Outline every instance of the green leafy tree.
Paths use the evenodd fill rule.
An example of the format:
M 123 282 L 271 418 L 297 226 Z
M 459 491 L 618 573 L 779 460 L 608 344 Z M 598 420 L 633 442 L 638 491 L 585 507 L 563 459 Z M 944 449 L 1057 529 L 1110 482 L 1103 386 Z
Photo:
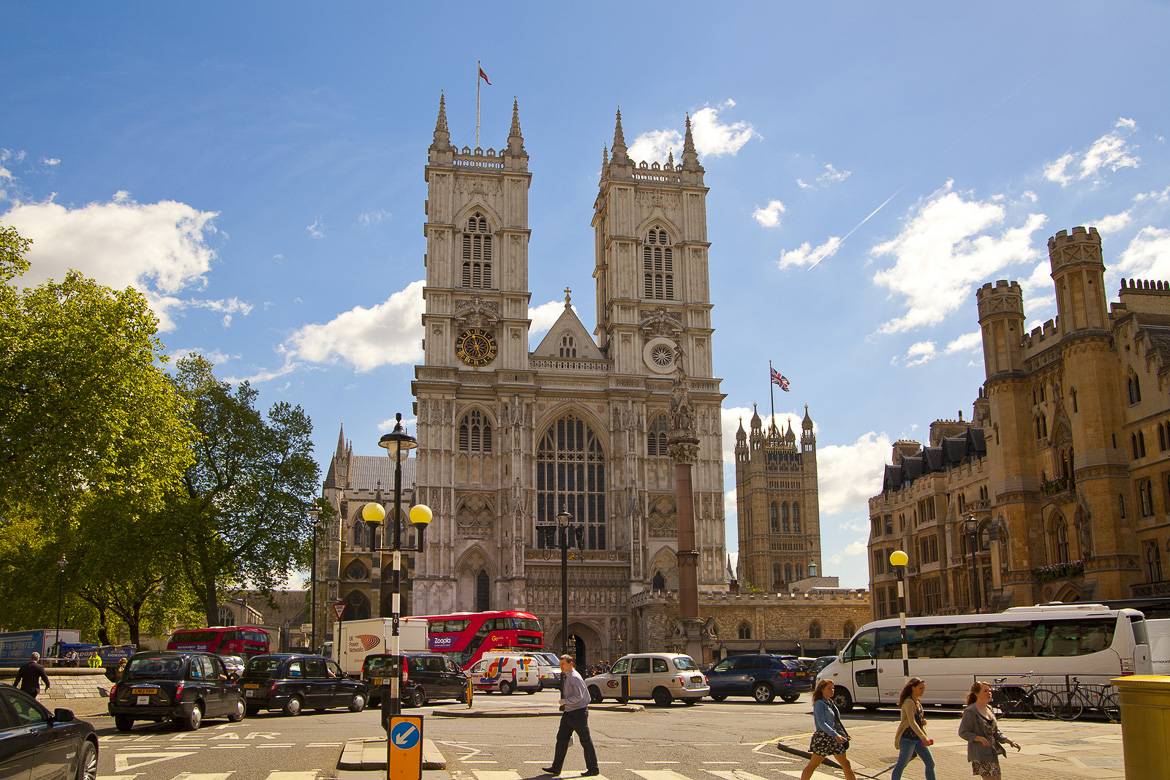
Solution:
M 319 486 L 319 469 L 312 455 L 311 422 L 301 407 L 282 402 L 273 405 L 265 418 L 256 408 L 257 391 L 245 381 L 234 387 L 215 378 L 212 365 L 199 355 L 192 355 L 178 361 L 175 383 L 191 405 L 191 418 L 199 434 L 195 463 L 184 472 L 182 493 L 169 501 L 170 532 L 180 542 L 180 566 L 210 625 L 218 620 L 219 595 L 224 589 L 246 583 L 267 592 L 307 564 L 306 543 L 313 531 L 308 509 Z

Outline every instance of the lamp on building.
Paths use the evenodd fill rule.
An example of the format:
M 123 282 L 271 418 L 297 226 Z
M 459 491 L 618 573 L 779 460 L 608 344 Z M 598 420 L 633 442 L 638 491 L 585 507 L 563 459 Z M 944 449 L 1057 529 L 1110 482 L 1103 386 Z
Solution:
M 400 647 L 401 575 L 401 551 L 422 553 L 424 549 L 424 531 L 433 518 L 433 513 L 427 505 L 417 504 L 410 509 L 409 520 L 417 530 L 417 547 L 404 548 L 401 543 L 401 502 L 402 498 L 401 469 L 402 455 L 417 447 L 417 440 L 405 432 L 401 420 L 402 414 L 397 412 L 394 430 L 382 436 L 379 443 L 394 461 L 394 507 L 391 534 L 392 543 L 390 547 L 373 545 L 373 539 L 377 530 L 385 522 L 386 510 L 380 503 L 372 502 L 365 504 L 362 509 L 362 517 L 371 530 L 371 549 L 375 552 L 391 551 L 393 576 L 391 611 L 392 625 L 389 653 L 394 657 L 394 672 L 389 678 L 389 696 L 382 696 L 383 727 L 388 728 L 390 716 L 399 715 L 401 710 L 400 699 L 402 663 Z M 386 540 L 383 532 L 383 546 Z
M 899 615 L 900 637 L 903 671 L 904 677 L 909 678 L 908 650 L 906 628 L 906 587 L 905 583 L 906 569 L 909 559 L 907 553 L 901 550 L 894 550 L 889 557 L 889 562 L 898 572 L 897 591 L 899 602 Z
M 976 613 L 980 613 L 980 604 L 976 557 L 976 549 L 979 539 L 979 525 L 973 513 L 964 520 L 963 527 L 967 540 L 970 560 L 970 567 L 971 603 Z

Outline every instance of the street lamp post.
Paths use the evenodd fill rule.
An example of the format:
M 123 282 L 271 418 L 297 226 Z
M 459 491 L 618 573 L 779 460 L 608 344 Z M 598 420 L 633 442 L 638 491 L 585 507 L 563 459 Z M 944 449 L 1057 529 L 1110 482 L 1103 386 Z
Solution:
M 980 612 L 980 604 L 976 557 L 976 546 L 978 542 L 978 522 L 972 513 L 964 522 L 963 526 L 967 537 L 970 561 L 971 602 L 976 613 Z
M 316 653 L 318 649 L 317 642 L 317 569 L 316 564 L 318 548 L 319 517 L 320 511 L 317 507 L 310 507 L 307 512 L 313 523 L 312 536 L 312 551 L 310 577 L 310 584 L 311 606 L 310 612 L 311 632 L 310 651 Z
M 889 563 L 898 571 L 897 591 L 899 602 L 899 615 L 900 637 L 903 673 L 905 678 L 909 679 L 908 649 L 906 627 L 906 592 L 905 583 L 906 569 L 908 562 L 908 556 L 903 550 L 894 550 L 889 557 Z
M 563 506 L 561 512 L 556 515 L 558 538 L 561 554 L 561 580 L 562 654 L 569 654 L 568 613 L 568 564 L 569 530 L 573 517 Z
M 60 659 L 60 638 L 61 616 L 63 604 L 63 582 L 64 574 L 67 564 L 67 560 L 63 554 L 58 559 L 57 564 L 59 572 L 58 583 L 58 603 L 56 619 L 55 653 L 57 658 Z
M 417 504 L 410 509 L 409 520 L 418 530 L 418 543 L 416 548 L 404 548 L 401 543 L 401 501 L 402 497 L 401 470 L 402 454 L 417 447 L 417 440 L 406 433 L 401 421 L 402 414 L 397 412 L 394 430 L 382 436 L 379 443 L 394 461 L 394 512 L 390 530 L 392 542 L 390 547 L 375 547 L 375 552 L 391 551 L 393 576 L 391 611 L 392 627 L 389 651 L 395 660 L 395 671 L 389 680 L 389 696 L 382 696 L 383 727 L 389 729 L 390 717 L 401 713 L 400 695 L 403 660 L 400 645 L 401 581 L 401 551 L 421 553 L 424 549 L 424 533 L 433 516 L 430 508 L 422 504 Z M 371 502 L 362 507 L 362 517 L 370 528 L 372 540 L 376 530 L 385 520 L 386 512 L 380 503 Z

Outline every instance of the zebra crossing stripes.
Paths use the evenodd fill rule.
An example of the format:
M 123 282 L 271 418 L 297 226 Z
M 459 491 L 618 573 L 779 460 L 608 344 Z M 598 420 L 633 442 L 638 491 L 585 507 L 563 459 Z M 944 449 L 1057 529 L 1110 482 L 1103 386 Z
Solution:
M 317 780 L 319 774 L 317 770 L 303 771 L 282 771 L 276 770 L 268 773 L 265 780 Z M 174 776 L 171 780 L 230 780 L 234 771 L 214 773 L 203 773 L 183 772 Z M 98 775 L 96 780 L 135 780 L 140 773 L 132 774 Z

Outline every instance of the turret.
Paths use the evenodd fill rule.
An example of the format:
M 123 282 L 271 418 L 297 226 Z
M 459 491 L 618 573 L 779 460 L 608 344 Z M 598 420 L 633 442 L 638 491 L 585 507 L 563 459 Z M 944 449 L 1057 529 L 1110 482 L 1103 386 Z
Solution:
M 453 154 L 453 150 L 450 144 L 450 134 L 448 126 L 445 105 L 445 96 L 441 92 L 437 119 L 432 142 L 429 148 L 429 157 L 431 162 L 449 162 Z
M 979 318 L 982 334 L 986 378 L 991 378 L 1023 370 L 1022 343 L 1025 319 L 1022 290 L 1016 281 L 997 280 L 994 285 L 987 283 L 977 291 L 977 299 Z
M 735 452 L 737 460 L 746 460 L 748 451 L 747 438 L 747 434 L 742 423 L 742 417 L 740 417 L 738 428 L 736 434 L 736 439 Z
M 518 109 L 518 99 L 514 98 L 511 125 L 507 141 L 507 148 L 505 154 L 514 157 L 522 157 L 526 159 L 528 156 L 524 147 L 524 141 L 520 125 Z
M 762 421 L 758 413 L 757 405 L 753 403 L 753 414 L 750 421 L 751 431 L 750 440 L 752 449 L 758 449 L 761 445 L 763 440 Z
M 689 114 L 687 114 L 685 121 L 684 144 L 682 157 L 681 170 L 688 175 L 687 178 L 701 184 L 705 170 L 700 163 L 694 142 Z
M 809 412 L 808 405 L 805 403 L 805 412 L 802 423 L 802 433 L 801 437 L 802 451 L 808 452 L 815 449 L 816 440 L 814 432 L 814 424 Z
M 624 137 L 624 133 L 622 125 L 621 112 L 619 107 L 616 112 L 613 142 L 611 148 L 611 159 L 613 165 L 630 165 L 630 159 L 628 155 L 628 149 Z
M 1069 231 L 1062 230 L 1048 240 L 1051 274 L 1055 287 L 1059 320 L 1062 333 L 1088 329 L 1104 329 L 1106 325 L 1106 302 L 1103 278 L 1105 269 L 1102 257 L 1101 238 L 1096 228 L 1078 226 Z

